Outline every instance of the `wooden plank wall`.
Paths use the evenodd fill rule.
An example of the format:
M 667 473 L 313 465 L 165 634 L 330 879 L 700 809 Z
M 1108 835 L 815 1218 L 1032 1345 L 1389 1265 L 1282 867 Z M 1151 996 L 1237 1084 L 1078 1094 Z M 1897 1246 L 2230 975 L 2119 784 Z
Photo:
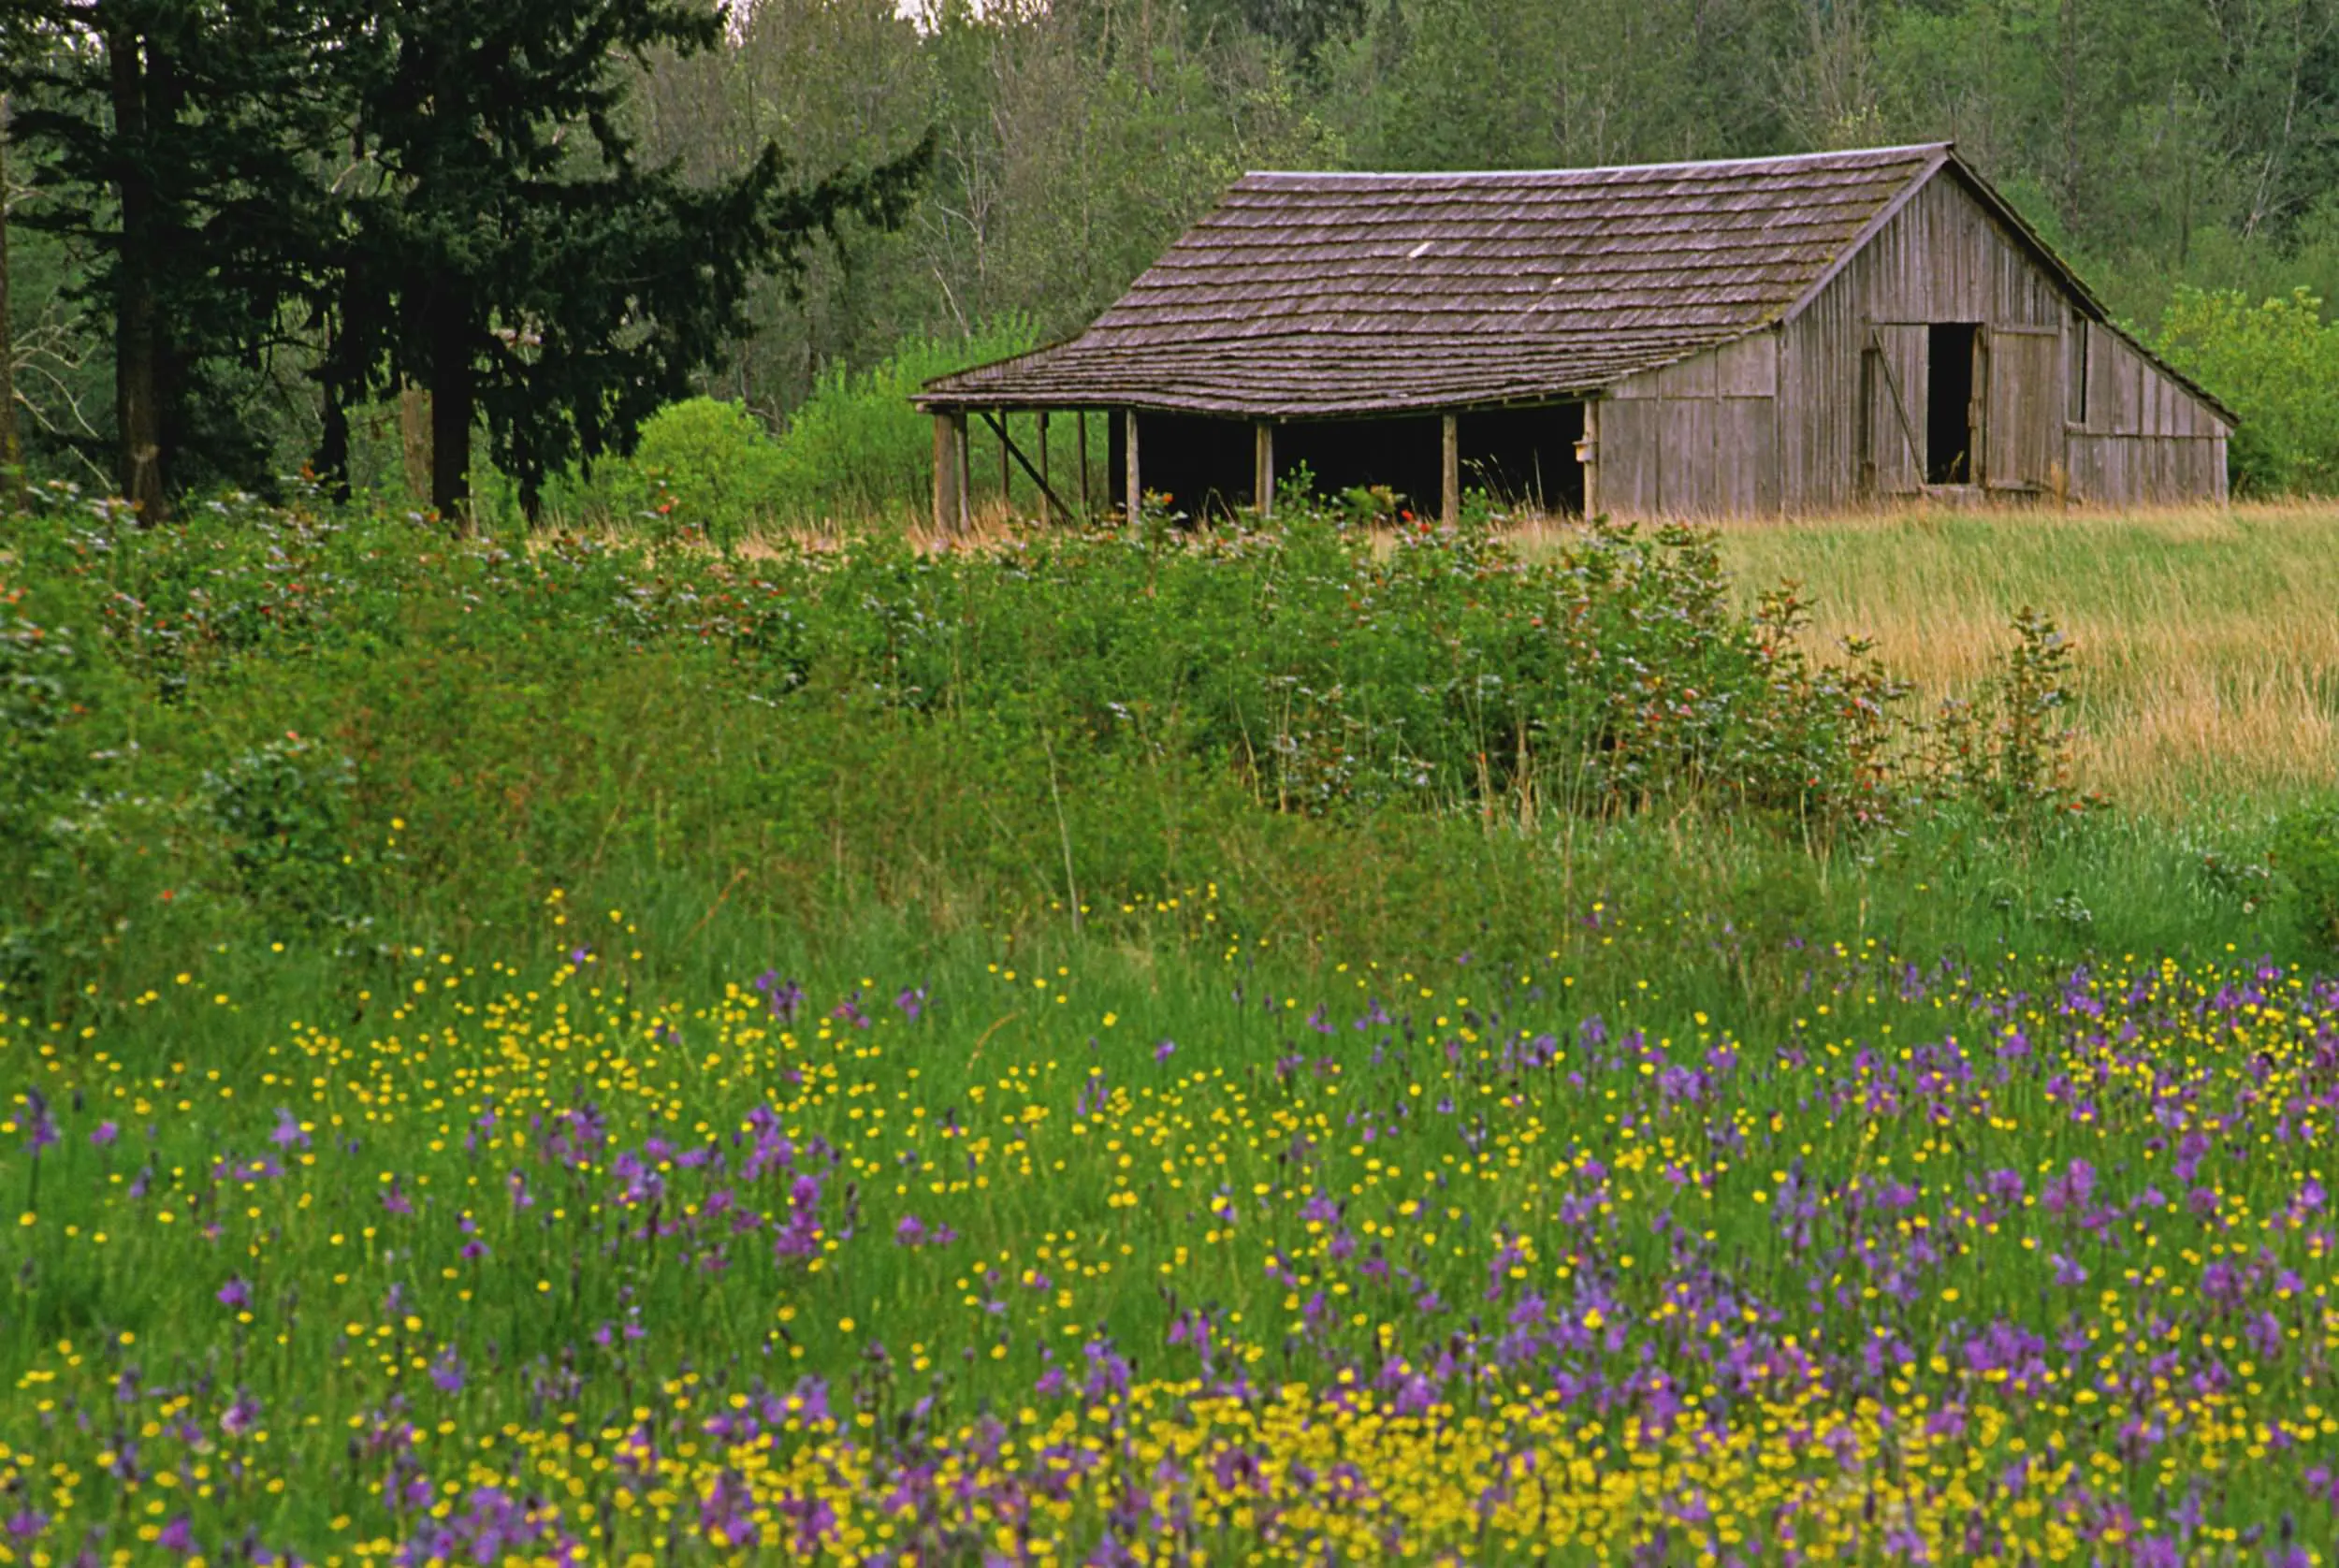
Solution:
M 2057 334 L 2056 348 L 2025 355 L 2031 375 L 2054 378 L 2052 386 L 2027 389 L 2023 403 L 2041 419 L 2040 428 L 2009 453 L 2021 482 L 2052 490 L 2059 471 L 2074 497 L 2116 504 L 2150 500 L 2223 499 L 2225 428 L 2208 407 L 2100 326 L 2089 327 L 2087 421 L 2084 427 L 2056 425 L 2051 411 L 2077 412 L 2068 370 L 2079 352 L 2070 336 L 2076 314 L 2060 285 L 1951 174 L 1930 181 L 1779 334 L 1777 458 L 1780 504 L 1790 512 L 1842 509 L 1877 500 L 1864 469 L 1863 442 L 1894 433 L 1864 414 L 1863 358 L 1880 324 L 1957 322 Z
M 2073 498 L 2114 506 L 2226 500 L 2228 428 L 2213 410 L 2151 363 L 2121 336 L 2096 324 L 2074 323 L 2067 330 L 2086 332 L 2084 358 L 2088 372 L 2083 419 L 2070 425 L 2068 438 L 2070 487 Z
M 1774 515 L 1780 508 L 1777 426 L 1778 338 L 1765 331 L 1618 384 L 1601 405 L 1598 449 L 1600 506 L 1618 515 L 1689 517 Z

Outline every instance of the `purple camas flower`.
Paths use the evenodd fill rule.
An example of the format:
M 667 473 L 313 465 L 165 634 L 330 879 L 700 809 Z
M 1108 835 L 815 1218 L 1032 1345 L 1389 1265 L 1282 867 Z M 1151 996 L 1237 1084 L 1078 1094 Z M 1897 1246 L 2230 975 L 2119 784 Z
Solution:
M 2092 1166 L 2085 1160 L 2073 1159 L 2064 1172 L 2050 1179 L 2042 1191 L 2041 1202 L 2050 1212 L 2060 1215 L 2070 1212 L 2084 1209 L 2094 1189 L 2096 1174 Z
M 385 1211 L 393 1214 L 410 1215 L 414 1212 L 412 1201 L 403 1194 L 401 1183 L 394 1181 L 381 1193 L 381 1202 Z
M 36 1156 L 44 1149 L 59 1141 L 58 1127 L 45 1097 L 36 1087 L 26 1092 L 26 1106 L 27 1151 Z
M 20 1544 L 29 1542 L 42 1533 L 50 1523 L 50 1516 L 40 1512 L 26 1504 L 7 1518 L 4 1528 L 7 1537 Z
M 231 1277 L 216 1293 L 217 1299 L 232 1311 L 241 1311 L 249 1308 L 252 1299 L 249 1285 L 240 1277 Z
M 430 1380 L 440 1392 L 450 1397 L 460 1393 L 465 1386 L 465 1369 L 454 1347 L 448 1344 L 429 1367 L 429 1373 Z
M 103 1121 L 90 1133 L 90 1140 L 93 1145 L 103 1148 L 112 1145 L 119 1138 L 119 1126 L 114 1121 Z
M 927 993 L 923 987 L 913 989 L 906 988 L 895 997 L 895 1006 L 911 1022 L 917 1022 L 924 1009 Z
M 835 1529 L 836 1520 L 833 1506 L 824 1500 L 807 1497 L 783 1499 L 778 1505 L 778 1512 L 795 1526 L 792 1544 L 796 1556 L 809 1558 L 816 1554 L 826 1536 Z
M 1177 1049 L 1174 1040 L 1165 1038 L 1158 1043 L 1154 1052 L 1154 1059 L 1158 1063 L 1166 1063 Z
M 259 1403 L 248 1393 L 240 1390 L 237 1397 L 220 1418 L 221 1430 L 231 1438 L 240 1438 L 258 1429 L 261 1414 Z
M 793 980 L 783 980 L 776 970 L 767 969 L 753 981 L 754 989 L 764 996 L 772 1016 L 783 1023 L 792 1023 L 806 995 Z
M 269 1140 L 279 1148 L 288 1151 L 297 1148 L 305 1150 L 310 1147 L 310 1139 L 292 1111 L 285 1108 L 278 1108 L 276 1125 L 269 1135 Z
M 2085 1268 L 2057 1252 L 2052 1257 L 2055 1282 L 2059 1287 L 2073 1288 L 2085 1284 L 2089 1276 Z
M 760 1532 L 754 1521 L 754 1496 L 745 1478 L 727 1467 L 719 1474 L 700 1505 L 699 1519 L 701 1532 L 711 1544 L 733 1552 L 760 1542 Z
M 163 1526 L 155 1544 L 165 1550 L 191 1556 L 197 1548 L 190 1517 L 182 1514 L 174 1517 Z

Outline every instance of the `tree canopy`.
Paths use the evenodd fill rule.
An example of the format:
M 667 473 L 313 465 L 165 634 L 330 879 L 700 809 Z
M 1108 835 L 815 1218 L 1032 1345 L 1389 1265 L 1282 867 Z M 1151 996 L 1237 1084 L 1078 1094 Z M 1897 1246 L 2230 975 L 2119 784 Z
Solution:
M 137 494 L 224 479 L 256 487 L 302 459 L 359 484 L 400 484 L 400 457 L 443 507 L 461 496 L 480 440 L 496 484 L 527 503 L 551 473 L 623 449 L 646 411 L 688 390 L 736 399 L 777 429 L 830 375 L 880 364 L 900 346 L 1027 320 L 1045 340 L 1084 324 L 1244 168 L 1526 167 L 1669 160 L 1951 138 L 2080 269 L 2119 315 L 2151 335 L 2186 286 L 2261 298 L 2339 295 L 2339 0 L 17 0 L 7 15 L 34 45 L 0 71 L 19 108 L 11 167 L 34 187 L 16 206 L 18 341 L 52 345 L 28 408 L 36 464 L 99 453 Z

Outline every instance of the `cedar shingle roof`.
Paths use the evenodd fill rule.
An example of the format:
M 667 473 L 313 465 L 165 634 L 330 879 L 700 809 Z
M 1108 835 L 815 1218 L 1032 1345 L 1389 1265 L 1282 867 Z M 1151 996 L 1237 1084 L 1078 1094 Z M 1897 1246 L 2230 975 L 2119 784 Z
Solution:
M 1398 412 L 1577 396 L 1734 339 L 1784 316 L 1823 281 L 1902 196 L 1953 158 L 1946 143 L 1786 157 L 1591 169 L 1437 174 L 1251 173 L 1242 179 L 1088 329 L 1068 341 L 929 383 L 921 406 L 1122 406 L 1257 417 Z

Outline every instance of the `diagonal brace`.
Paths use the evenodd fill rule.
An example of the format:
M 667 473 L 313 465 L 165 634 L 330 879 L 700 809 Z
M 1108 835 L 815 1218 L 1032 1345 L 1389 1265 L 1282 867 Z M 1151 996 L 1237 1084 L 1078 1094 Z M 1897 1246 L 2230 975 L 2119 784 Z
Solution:
M 981 409 L 980 415 L 997 436 L 1004 449 L 1033 481 L 1050 505 L 1068 522 L 1075 520 L 1073 513 L 1057 496 L 1024 454 L 1009 434 L 1004 417 Z

